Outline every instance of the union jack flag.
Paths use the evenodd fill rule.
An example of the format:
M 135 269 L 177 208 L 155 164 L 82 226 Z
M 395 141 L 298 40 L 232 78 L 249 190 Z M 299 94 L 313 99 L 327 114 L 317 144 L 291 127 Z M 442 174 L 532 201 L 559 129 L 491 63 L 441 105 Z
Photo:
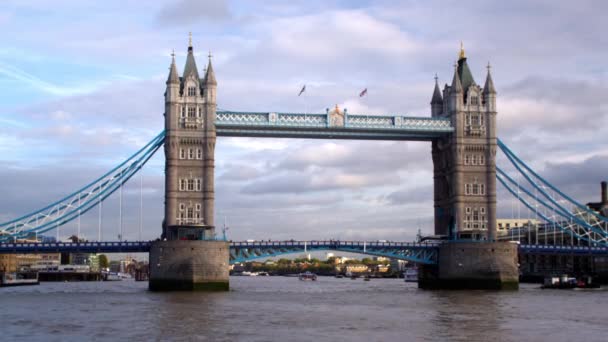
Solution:
M 362 97 L 366 95 L 367 93 L 367 88 L 366 88 L 360 92 L 359 97 Z

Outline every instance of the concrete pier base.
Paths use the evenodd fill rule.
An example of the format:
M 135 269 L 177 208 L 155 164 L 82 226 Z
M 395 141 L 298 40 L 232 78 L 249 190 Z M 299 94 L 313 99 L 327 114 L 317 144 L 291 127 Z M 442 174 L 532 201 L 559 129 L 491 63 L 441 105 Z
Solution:
M 152 244 L 149 257 L 150 269 L 149 290 L 154 291 L 229 291 L 229 243 L 222 241 L 176 241 L 159 241 Z
M 495 289 L 500 290 L 505 289 L 516 290 L 519 286 L 518 253 L 516 244 L 505 242 L 445 242 L 439 248 L 438 265 L 423 265 L 419 270 L 419 288 L 426 289 Z

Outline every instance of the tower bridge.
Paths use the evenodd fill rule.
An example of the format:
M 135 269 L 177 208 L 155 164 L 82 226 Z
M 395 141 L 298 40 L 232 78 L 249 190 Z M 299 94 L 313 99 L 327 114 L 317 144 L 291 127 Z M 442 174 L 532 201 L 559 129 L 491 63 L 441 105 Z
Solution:
M 310 248 L 344 250 L 411 260 L 421 264 L 420 287 L 512 288 L 518 285 L 517 244 L 496 241 L 496 186 L 497 180 L 524 205 L 535 210 L 546 223 L 587 244 L 587 252 L 603 253 L 608 244 L 608 219 L 567 196 L 536 173 L 497 138 L 496 115 L 496 92 L 489 66 L 483 88 L 475 82 L 463 49 L 455 66 L 451 84 L 440 88 L 437 78 L 432 96 L 430 117 L 415 117 L 393 114 L 378 116 L 351 113 L 336 106 L 321 113 L 246 112 L 217 110 L 218 84 L 210 57 L 204 75 L 199 74 L 192 45 L 190 41 L 183 73 L 179 75 L 173 54 L 165 90 L 164 129 L 149 143 L 115 168 L 79 190 L 35 212 L 0 224 L 0 253 L 27 252 L 42 250 L 146 251 L 150 253 L 150 290 L 228 289 L 228 262 L 295 252 Z M 217 136 L 291 138 L 426 141 L 431 143 L 434 190 L 434 233 L 445 238 L 441 243 L 424 245 L 403 243 L 384 245 L 362 242 L 313 242 L 230 243 L 215 236 L 215 145 Z M 98 242 L 70 244 L 14 244 L 17 239 L 58 229 L 101 204 L 139 171 L 161 146 L 165 150 L 165 204 L 161 240 L 152 242 Z M 527 253 L 586 253 L 583 249 L 527 245 L 518 249 Z M 496 166 L 496 154 L 502 152 L 514 170 Z M 514 180 L 513 173 L 524 177 L 526 185 Z

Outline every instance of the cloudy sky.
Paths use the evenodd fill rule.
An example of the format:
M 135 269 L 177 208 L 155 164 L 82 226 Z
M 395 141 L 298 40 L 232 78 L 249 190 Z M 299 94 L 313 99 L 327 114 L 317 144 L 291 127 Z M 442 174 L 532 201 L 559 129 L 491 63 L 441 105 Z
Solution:
M 262 2 L 210 0 L 142 1 L 3 0 L 0 8 L 0 169 L 0 221 L 35 210 L 98 177 L 154 137 L 163 127 L 163 95 L 172 49 L 176 51 L 179 71 L 183 70 L 188 34 L 191 30 L 200 70 L 210 49 L 218 82 L 218 107 L 231 110 L 320 112 L 336 103 L 354 113 L 429 116 L 435 72 L 442 84 L 450 82 L 461 39 L 477 83 L 483 84 L 488 60 L 492 65 L 494 82 L 498 92 L 499 136 L 542 174 L 582 202 L 598 200 L 600 180 L 608 179 L 608 138 L 604 130 L 608 125 L 608 25 L 604 18 L 608 5 L 603 1 L 273 1 Z M 219 225 L 227 217 L 231 239 L 376 239 L 411 240 L 419 227 L 425 233 L 432 233 L 432 181 L 429 143 L 218 138 L 216 154 L 216 217 Z M 163 155 L 161 150 L 143 171 L 144 239 L 160 235 L 163 203 Z M 138 236 L 140 186 L 137 178 L 125 188 L 125 238 L 132 240 Z M 115 195 L 104 207 L 104 239 L 115 238 L 118 231 L 118 200 Z M 87 237 L 96 238 L 97 212 L 83 216 L 83 232 Z M 500 214 L 510 218 L 514 206 L 504 190 L 499 189 Z M 75 223 L 61 228 L 62 237 L 76 232 Z M 303 83 L 308 86 L 304 96 L 296 96 Z M 359 99 L 358 92 L 368 87 L 368 96 Z

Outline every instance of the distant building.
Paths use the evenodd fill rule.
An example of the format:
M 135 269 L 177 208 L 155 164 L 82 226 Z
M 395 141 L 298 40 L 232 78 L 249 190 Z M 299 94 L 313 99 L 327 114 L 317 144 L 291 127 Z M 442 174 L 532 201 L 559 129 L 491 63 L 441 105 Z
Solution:
M 390 263 L 390 267 L 392 271 L 399 272 L 404 271 L 404 270 L 408 263 L 404 260 L 395 259 L 391 259 Z
M 600 202 L 593 202 L 587 203 L 587 207 L 590 209 L 595 211 L 604 216 L 608 216 L 608 184 L 606 181 L 602 181 L 604 182 L 601 182 L 601 195 Z
M 344 267 L 345 273 L 349 274 L 360 273 L 368 272 L 368 266 L 363 264 L 349 264 Z
M 525 228 L 532 227 L 535 225 L 539 224 L 540 221 L 535 219 L 497 219 L 497 230 L 500 234 L 500 232 L 507 232 L 511 229 L 516 228 Z
M 391 259 L 387 257 L 376 256 L 372 258 L 374 259 L 372 260 L 380 262 L 388 261 Z
M 0 272 L 14 272 L 18 271 L 22 269 L 27 269 L 31 268 L 37 264 L 41 257 L 37 254 L 0 254 Z

